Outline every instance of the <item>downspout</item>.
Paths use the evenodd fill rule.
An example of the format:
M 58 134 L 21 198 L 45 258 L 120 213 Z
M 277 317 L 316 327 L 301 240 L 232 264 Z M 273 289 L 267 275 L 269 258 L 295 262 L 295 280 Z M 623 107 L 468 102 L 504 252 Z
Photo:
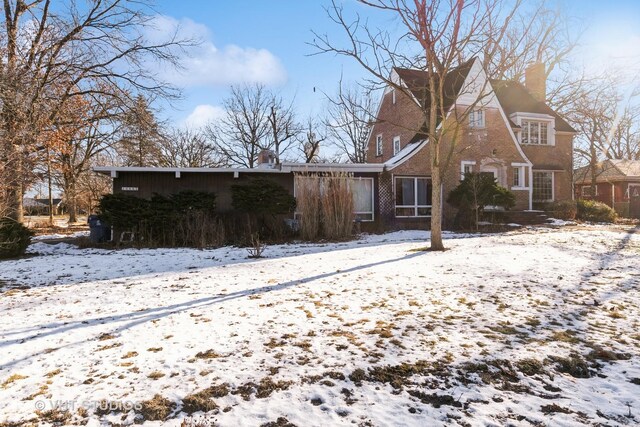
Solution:
M 612 209 L 616 210 L 615 209 L 615 185 L 612 181 L 611 185 L 612 195 Z

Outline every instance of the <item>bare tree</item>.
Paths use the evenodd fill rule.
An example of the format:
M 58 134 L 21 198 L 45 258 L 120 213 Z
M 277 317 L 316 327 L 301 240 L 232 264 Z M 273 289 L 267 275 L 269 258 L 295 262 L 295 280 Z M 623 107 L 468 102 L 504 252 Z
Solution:
M 284 101 L 279 97 L 272 95 L 269 104 L 269 112 L 267 118 L 269 125 L 269 133 L 266 146 L 271 147 L 275 153 L 276 163 L 279 164 L 284 153 L 291 148 L 295 141 L 295 137 L 299 134 L 301 130 L 299 125 L 296 121 L 295 115 L 293 109 L 293 104 L 285 105 Z
M 369 91 L 365 91 L 362 87 L 356 86 L 344 88 L 341 80 L 335 97 L 328 97 L 329 103 L 327 127 L 333 143 L 341 155 L 345 156 L 350 163 L 366 163 L 366 152 L 370 128 L 373 120 L 373 102 Z
M 309 116 L 298 139 L 299 145 L 298 145 L 300 153 L 302 156 L 304 163 L 316 163 L 320 162 L 320 149 L 321 145 L 327 138 L 328 131 L 325 121 L 317 121 L 313 116 Z
M 111 101 L 129 101 L 138 93 L 152 93 L 159 96 L 173 96 L 176 92 L 156 77 L 153 64 L 160 62 L 177 65 L 176 47 L 184 46 L 190 42 L 178 40 L 175 34 L 169 34 L 165 42 L 157 43 L 148 41 L 143 30 L 153 24 L 150 7 L 143 1 L 107 0 L 70 0 L 55 3 L 50 0 L 3 0 L 2 24 L 5 30 L 0 42 L 0 127 L 2 133 L 3 161 L 9 162 L 14 177 L 8 184 L 7 202 L 12 218 L 22 221 L 22 199 L 24 188 L 25 161 L 38 147 L 32 142 L 37 140 L 40 132 L 55 120 L 63 105 L 73 98 L 100 96 Z M 54 91 L 48 89 L 53 85 L 63 89 Z M 54 92 L 62 94 L 54 98 L 49 95 Z
M 414 131 L 422 133 L 429 142 L 432 188 L 431 233 L 431 250 L 443 250 L 442 233 L 442 178 L 450 163 L 460 131 L 458 124 L 463 121 L 473 109 L 478 100 L 470 105 L 457 105 L 453 110 L 456 120 L 447 120 L 450 106 L 446 100 L 456 94 L 446 93 L 446 76 L 464 61 L 482 53 L 488 45 L 505 46 L 504 58 L 510 58 L 509 48 L 504 43 L 505 36 L 522 4 L 522 0 L 517 0 L 508 4 L 502 0 L 414 0 L 409 2 L 402 0 L 360 0 L 362 4 L 395 18 L 399 24 L 398 33 L 373 29 L 358 17 L 351 19 L 346 18 L 342 7 L 333 2 L 328 10 L 330 18 L 341 28 L 347 37 L 347 43 L 343 46 L 336 44 L 325 35 L 315 33 L 314 44 L 320 53 L 329 53 L 342 55 L 352 58 L 369 73 L 373 84 L 384 83 L 415 102 L 422 114 L 423 120 Z M 417 68 L 424 70 L 427 76 L 425 87 L 410 87 L 392 79 L 392 67 Z M 481 82 L 477 81 L 460 91 L 472 91 L 481 94 L 486 94 L 486 87 L 477 87 Z
M 213 142 L 209 141 L 202 130 L 188 129 L 175 129 L 161 141 L 161 149 L 160 166 L 169 167 L 182 167 L 189 168 L 212 167 L 217 167 L 223 164 Z
M 218 122 L 210 123 L 205 127 L 208 138 L 214 141 L 218 150 L 223 155 L 225 163 L 251 168 L 256 167 L 259 151 L 269 147 L 265 141 L 270 132 L 268 119 L 272 98 L 263 85 L 247 85 L 239 87 L 232 86 L 230 95 L 224 102 L 225 114 Z

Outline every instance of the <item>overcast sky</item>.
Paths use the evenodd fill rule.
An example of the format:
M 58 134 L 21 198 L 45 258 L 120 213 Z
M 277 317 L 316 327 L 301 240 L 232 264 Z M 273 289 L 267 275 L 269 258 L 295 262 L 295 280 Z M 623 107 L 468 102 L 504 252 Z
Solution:
M 164 109 L 163 116 L 177 124 L 187 123 L 197 126 L 220 114 L 222 101 L 229 91 L 230 85 L 259 82 L 280 93 L 287 99 L 295 99 L 298 110 L 304 114 L 315 114 L 324 107 L 322 92 L 334 92 L 341 74 L 346 81 L 359 81 L 366 73 L 348 59 L 327 55 L 313 56 L 314 48 L 308 44 L 313 41 L 312 30 L 327 34 L 337 41 L 344 35 L 327 17 L 324 7 L 329 3 L 325 0 L 181 0 L 158 0 L 156 9 L 159 15 L 155 20 L 157 31 L 163 33 L 177 27 L 184 35 L 200 39 L 202 43 L 184 56 L 184 70 L 180 73 L 170 70 L 158 70 L 159 74 L 184 89 L 184 99 Z M 572 31 L 580 35 L 581 44 L 576 55 L 587 68 L 594 70 L 625 67 L 627 74 L 638 75 L 640 70 L 640 0 L 554 0 L 572 16 Z M 393 28 L 398 24 L 388 18 L 374 15 L 353 0 L 345 0 L 344 5 L 349 12 L 359 11 L 374 26 Z

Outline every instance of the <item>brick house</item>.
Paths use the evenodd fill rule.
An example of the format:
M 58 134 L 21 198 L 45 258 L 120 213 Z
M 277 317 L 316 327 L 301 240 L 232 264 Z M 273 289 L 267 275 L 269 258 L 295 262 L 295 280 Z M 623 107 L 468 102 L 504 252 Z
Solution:
M 576 198 L 596 200 L 602 202 L 615 209 L 618 214 L 624 217 L 631 217 L 640 218 L 640 160 L 619 160 L 609 159 L 596 164 L 595 175 L 595 192 L 592 186 L 592 171 L 590 166 L 578 168 L 574 173 Z
M 488 79 L 479 60 L 474 58 L 462 64 L 447 75 L 444 84 L 444 105 L 449 114 L 438 123 L 441 129 L 458 128 L 457 137 L 446 137 L 442 144 L 443 152 L 452 154 L 449 166 L 443 175 L 443 200 L 458 185 L 465 172 L 483 172 L 493 174 L 499 183 L 513 192 L 516 197 L 516 211 L 528 211 L 543 207 L 545 203 L 572 198 L 572 142 L 575 130 L 545 103 L 546 88 L 543 64 L 534 64 L 527 69 L 525 86 L 515 82 Z M 391 77 L 393 82 L 408 89 L 412 97 L 390 86 L 383 92 L 375 122 L 369 136 L 367 162 L 383 164 L 385 171 L 380 175 L 379 191 L 380 215 L 388 228 L 427 227 L 431 212 L 431 176 L 429 147 L 424 134 L 425 119 L 419 106 L 426 97 L 427 76 L 425 71 L 395 68 Z M 443 206 L 443 226 L 451 227 L 456 211 L 445 202 Z

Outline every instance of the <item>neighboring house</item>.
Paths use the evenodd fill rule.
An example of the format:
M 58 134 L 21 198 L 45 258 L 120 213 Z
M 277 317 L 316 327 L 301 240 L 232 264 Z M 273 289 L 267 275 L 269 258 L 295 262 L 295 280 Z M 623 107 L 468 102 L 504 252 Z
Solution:
M 581 167 L 574 172 L 576 198 L 589 199 L 600 201 L 615 209 L 618 214 L 624 217 L 640 218 L 640 160 L 606 160 L 597 164 L 595 168 L 595 189 L 592 185 L 594 172 L 590 166 Z
M 98 167 L 93 170 L 112 176 L 114 193 L 127 193 L 149 199 L 154 193 L 169 194 L 185 190 L 216 192 L 218 211 L 231 211 L 231 185 L 258 177 L 267 177 L 281 184 L 295 195 L 296 175 L 306 173 L 346 172 L 352 174 L 355 210 L 363 230 L 429 227 L 431 212 L 431 179 L 429 145 L 424 136 L 424 118 L 415 100 L 425 99 L 425 72 L 417 70 L 394 69 L 392 78 L 412 91 L 414 100 L 389 87 L 383 93 L 377 117 L 370 134 L 367 158 L 368 164 L 311 164 L 289 163 L 276 164 L 268 152 L 261 153 L 258 168 L 172 168 Z M 460 137 L 454 147 L 451 164 L 443 178 L 443 200 L 458 185 L 465 172 L 481 172 L 493 174 L 500 184 L 516 193 L 516 211 L 529 211 L 551 201 L 572 199 L 572 139 L 575 132 L 561 117 L 544 103 L 545 93 L 544 67 L 539 64 L 527 69 L 526 88 L 518 83 L 487 79 L 479 60 L 473 58 L 448 74 L 445 83 L 445 104 L 450 113 L 444 120 L 446 125 L 455 124 L 456 115 L 480 99 L 470 117 L 459 123 Z M 452 227 L 455 209 L 444 203 L 444 227 Z
M 49 199 L 43 198 L 23 198 L 23 204 L 24 210 L 27 215 L 49 215 Z M 62 199 L 58 198 L 53 198 L 53 215 L 60 215 L 64 213 L 64 204 Z
M 455 127 L 455 121 L 473 105 L 472 112 L 461 121 L 456 143 L 452 144 L 451 138 L 445 138 L 442 146 L 443 160 L 451 152 L 450 166 L 443 175 L 443 200 L 456 187 L 466 172 L 483 172 L 493 174 L 499 184 L 511 190 L 516 196 L 516 210 L 522 211 L 543 208 L 545 203 L 572 198 L 572 142 L 575 130 L 545 103 L 545 77 L 543 64 L 535 64 L 527 69 L 525 87 L 517 82 L 492 80 L 488 79 L 478 59 L 473 59 L 448 73 L 444 83 L 444 105 L 449 114 L 445 119 L 445 129 Z M 424 89 L 428 85 L 426 71 L 395 68 L 391 80 L 409 89 L 412 98 L 391 87 L 386 88 L 381 100 L 376 120 L 369 138 L 367 162 L 384 164 L 386 172 L 380 183 L 381 215 L 397 227 L 422 225 L 426 223 L 431 213 L 431 163 L 428 143 L 424 134 L 424 117 L 418 104 L 428 97 Z M 455 210 L 444 202 L 444 224 L 451 227 Z

